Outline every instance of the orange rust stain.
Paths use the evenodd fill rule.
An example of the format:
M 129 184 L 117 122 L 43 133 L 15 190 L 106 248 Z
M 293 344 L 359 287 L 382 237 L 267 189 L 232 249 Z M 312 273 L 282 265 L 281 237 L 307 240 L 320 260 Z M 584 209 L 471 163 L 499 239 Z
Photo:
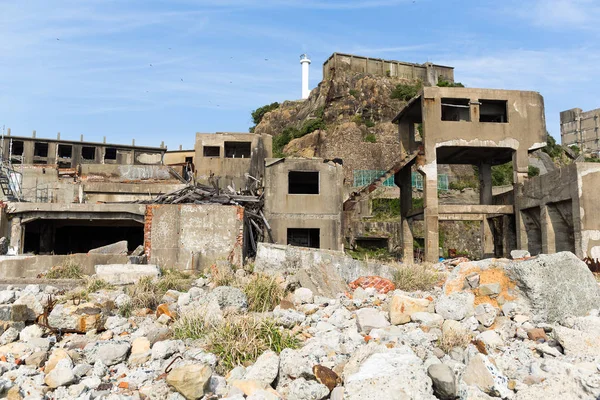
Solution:
M 463 264 L 460 271 L 458 277 L 451 281 L 450 280 L 446 281 L 445 290 L 445 294 L 448 295 L 455 292 L 459 292 L 463 290 L 465 277 L 473 273 L 480 273 L 481 271 L 480 267 L 470 264 L 466 264 L 468 265 Z
M 239 221 L 242 221 L 244 217 L 244 208 L 240 206 L 238 206 L 237 209 L 237 217 Z
M 86 318 L 83 316 L 79 318 L 78 328 L 80 332 L 86 332 Z
M 118 386 L 119 388 L 124 389 L 128 389 L 129 386 L 128 383 L 129 382 L 123 381 L 118 384 Z
M 372 337 L 368 335 L 364 336 L 364 340 L 367 344 L 371 339 L 372 341 Z
M 503 297 L 507 301 L 512 301 L 516 297 L 510 294 L 515 287 L 515 283 L 508 278 L 503 268 L 490 268 L 483 270 L 479 267 L 474 265 L 469 264 L 463 266 L 457 278 L 446 281 L 445 292 L 447 295 L 464 290 L 464 282 L 466 277 L 474 272 L 480 275 L 480 284 L 500 283 L 501 291 L 496 297 L 485 296 L 480 294 L 478 289 L 470 290 L 475 296 L 474 304 L 477 305 L 484 303 L 488 303 L 497 308 L 500 307 L 496 298 Z

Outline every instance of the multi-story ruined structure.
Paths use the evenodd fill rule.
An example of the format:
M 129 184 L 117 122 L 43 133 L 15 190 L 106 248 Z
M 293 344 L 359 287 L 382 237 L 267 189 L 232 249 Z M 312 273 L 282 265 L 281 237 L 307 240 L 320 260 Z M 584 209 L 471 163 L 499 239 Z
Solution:
M 245 187 L 248 178 L 245 174 L 249 174 L 258 180 L 264 175 L 264 159 L 272 157 L 272 137 L 266 134 L 262 135 L 247 133 L 228 133 L 218 132 L 214 134 L 206 133 L 196 133 L 195 156 L 196 179 L 201 183 L 211 184 L 218 181 L 220 187 L 232 186 L 239 189 Z
M 596 109 L 584 112 L 579 108 L 574 108 L 560 113 L 561 135 L 562 144 L 568 146 L 577 146 L 585 154 L 592 154 L 598 156 L 600 149 L 600 109 Z
M 523 183 L 528 176 L 528 153 L 544 146 L 546 135 L 543 100 L 540 94 L 533 92 L 463 88 L 425 87 L 419 95 L 412 99 L 393 121 L 398 124 L 401 146 L 407 157 L 391 170 L 401 191 L 401 213 L 404 259 L 413 259 L 413 237 L 411 229 L 411 219 L 424 218 L 425 244 L 425 260 L 434 262 L 439 258 L 439 232 L 438 224 L 440 220 L 470 220 L 481 221 L 484 255 L 494 255 L 494 242 L 505 244 L 498 247 L 501 254 L 507 254 L 514 245 L 509 242 L 510 221 L 514 215 L 514 198 L 509 200 L 507 204 L 495 204 L 492 194 L 491 166 L 510 162 L 513 166 L 513 183 Z M 479 168 L 480 190 L 479 204 L 465 205 L 440 205 L 438 201 L 438 164 L 466 164 L 475 165 Z M 423 177 L 424 200 L 422 209 L 412 209 L 411 171 L 414 167 Z M 522 231 L 517 230 L 517 242 L 521 242 Z M 501 227 L 495 236 L 491 226 Z M 517 213 L 517 226 L 521 223 Z
M 355 72 L 384 76 L 402 78 L 409 80 L 420 80 L 428 85 L 436 85 L 440 77 L 449 82 L 454 82 L 454 68 L 446 66 L 437 65 L 430 63 L 418 64 L 400 61 L 380 59 L 341 53 L 334 53 L 323 63 L 323 80 L 330 79 L 332 75 L 332 71 L 338 70 L 349 70 Z
M 342 228 L 343 179 L 343 167 L 338 163 L 321 159 L 282 158 L 280 159 L 267 159 L 265 171 L 265 215 L 272 229 L 273 240 L 275 243 L 343 251 Z

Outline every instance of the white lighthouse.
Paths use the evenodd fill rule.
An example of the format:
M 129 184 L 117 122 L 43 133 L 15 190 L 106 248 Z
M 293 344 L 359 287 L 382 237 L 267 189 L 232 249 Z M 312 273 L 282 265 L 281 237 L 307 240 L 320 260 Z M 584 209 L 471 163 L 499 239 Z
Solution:
M 300 62 L 302 66 L 302 99 L 307 99 L 310 93 L 309 86 L 309 66 L 311 61 L 305 53 L 300 56 Z

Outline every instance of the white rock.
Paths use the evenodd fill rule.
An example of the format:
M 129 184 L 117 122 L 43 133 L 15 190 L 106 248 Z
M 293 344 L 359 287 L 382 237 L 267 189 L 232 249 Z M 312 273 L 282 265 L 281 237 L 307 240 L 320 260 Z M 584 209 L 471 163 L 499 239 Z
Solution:
M 136 283 L 140 278 L 145 277 L 157 278 L 160 274 L 159 268 L 157 265 L 143 264 L 108 264 L 104 265 L 95 265 L 95 272 L 97 277 L 113 285 L 124 285 Z
M 434 400 L 431 380 L 427 375 L 420 358 L 407 346 L 396 347 L 385 352 L 373 354 L 360 364 L 358 371 L 346 377 L 344 386 L 346 395 L 343 400 L 372 400 L 395 399 L 413 399 Z
M 121 307 L 131 303 L 131 298 L 129 295 L 122 293 L 121 292 L 114 300 L 114 302 L 117 307 Z
M 512 250 L 510 253 L 512 259 L 517 259 L 526 258 L 531 256 L 530 252 L 526 250 Z
M 559 326 L 555 326 L 553 332 L 555 338 L 562 346 L 566 355 L 571 356 L 596 357 L 600 356 L 600 333 L 584 332 Z
M 281 309 L 279 305 L 273 310 L 273 315 L 276 323 L 285 327 L 290 328 L 298 324 L 301 324 L 307 318 L 304 314 L 298 311 L 291 309 Z
M 496 318 L 497 314 L 497 310 L 491 304 L 483 303 L 478 305 L 475 309 L 475 318 L 485 327 L 490 327 L 494 322 Z
M 471 316 L 474 314 L 474 295 L 470 292 L 456 292 L 449 295 L 443 295 L 438 298 L 435 307 L 435 311 L 445 319 L 449 319 L 459 321 Z
M 508 380 L 488 358 L 482 354 L 475 354 L 469 361 L 462 377 L 463 380 L 466 384 L 476 386 L 485 393 L 494 396 L 498 396 L 503 398 L 512 397 L 512 393 L 508 388 Z
M 37 324 L 33 324 L 24 328 L 20 333 L 18 338 L 22 341 L 28 342 L 35 338 L 40 338 L 42 337 L 44 332 L 42 328 L 38 325 Z
M 86 345 L 84 351 L 88 363 L 94 363 L 98 360 L 102 361 L 105 365 L 110 366 L 117 364 L 126 360 L 128 354 L 131 347 L 130 343 L 126 341 L 108 341 L 104 342 L 93 342 Z
M 44 383 L 51 388 L 56 388 L 62 386 L 67 385 L 74 382 L 76 378 L 73 372 L 72 368 L 72 364 L 71 360 L 66 358 L 59 361 L 54 369 L 50 373 L 45 376 Z
M 256 380 L 264 382 L 270 386 L 277 376 L 279 369 L 279 357 L 274 351 L 268 351 L 263 353 L 249 369 L 244 379 L 247 380 Z
M 185 348 L 184 343 L 180 340 L 167 340 L 156 342 L 152 347 L 152 360 L 165 359 L 169 357 L 178 352 L 183 352 Z
M 0 336 L 0 345 L 5 345 L 9 343 L 11 343 L 17 340 L 19 336 L 19 331 L 13 327 L 11 326 L 5 331 Z
M 411 315 L 411 321 L 430 328 L 434 328 L 435 327 L 440 328 L 444 322 L 444 318 L 438 314 L 426 312 L 416 312 Z
M 302 287 L 300 287 L 294 291 L 293 298 L 293 300 L 294 304 L 299 305 L 303 304 L 312 303 L 314 298 L 313 293 L 310 289 Z
M 482 332 L 475 338 L 480 340 L 485 344 L 487 349 L 494 349 L 494 350 L 498 349 L 504 345 L 502 338 L 493 330 L 490 330 Z
M 315 381 L 308 381 L 304 378 L 300 378 L 293 381 L 288 387 L 288 393 L 287 400 L 320 400 L 324 398 L 329 395 L 329 389 L 324 385 Z
M 358 327 L 361 332 L 367 334 L 373 329 L 378 328 L 384 328 L 390 326 L 390 322 L 386 319 L 386 313 L 374 308 L 363 308 L 356 311 L 357 321 Z
M 12 303 L 15 299 L 16 298 L 15 291 L 9 290 L 3 290 L 1 291 L 0 292 L 0 304 L 7 304 Z
M 37 316 L 41 315 L 44 311 L 44 307 L 38 300 L 34 294 L 28 293 L 18 298 L 13 304 L 23 304 L 27 306 L 27 321 L 36 321 Z

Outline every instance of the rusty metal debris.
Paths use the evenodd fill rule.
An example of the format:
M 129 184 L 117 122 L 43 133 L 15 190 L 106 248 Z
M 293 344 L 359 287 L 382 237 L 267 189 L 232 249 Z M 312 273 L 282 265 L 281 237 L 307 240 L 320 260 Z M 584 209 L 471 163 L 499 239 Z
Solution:
M 184 358 L 180 355 L 178 355 L 171 361 L 165 369 L 165 374 L 167 374 L 172 370 L 172 366 L 178 359 L 182 359 Z

